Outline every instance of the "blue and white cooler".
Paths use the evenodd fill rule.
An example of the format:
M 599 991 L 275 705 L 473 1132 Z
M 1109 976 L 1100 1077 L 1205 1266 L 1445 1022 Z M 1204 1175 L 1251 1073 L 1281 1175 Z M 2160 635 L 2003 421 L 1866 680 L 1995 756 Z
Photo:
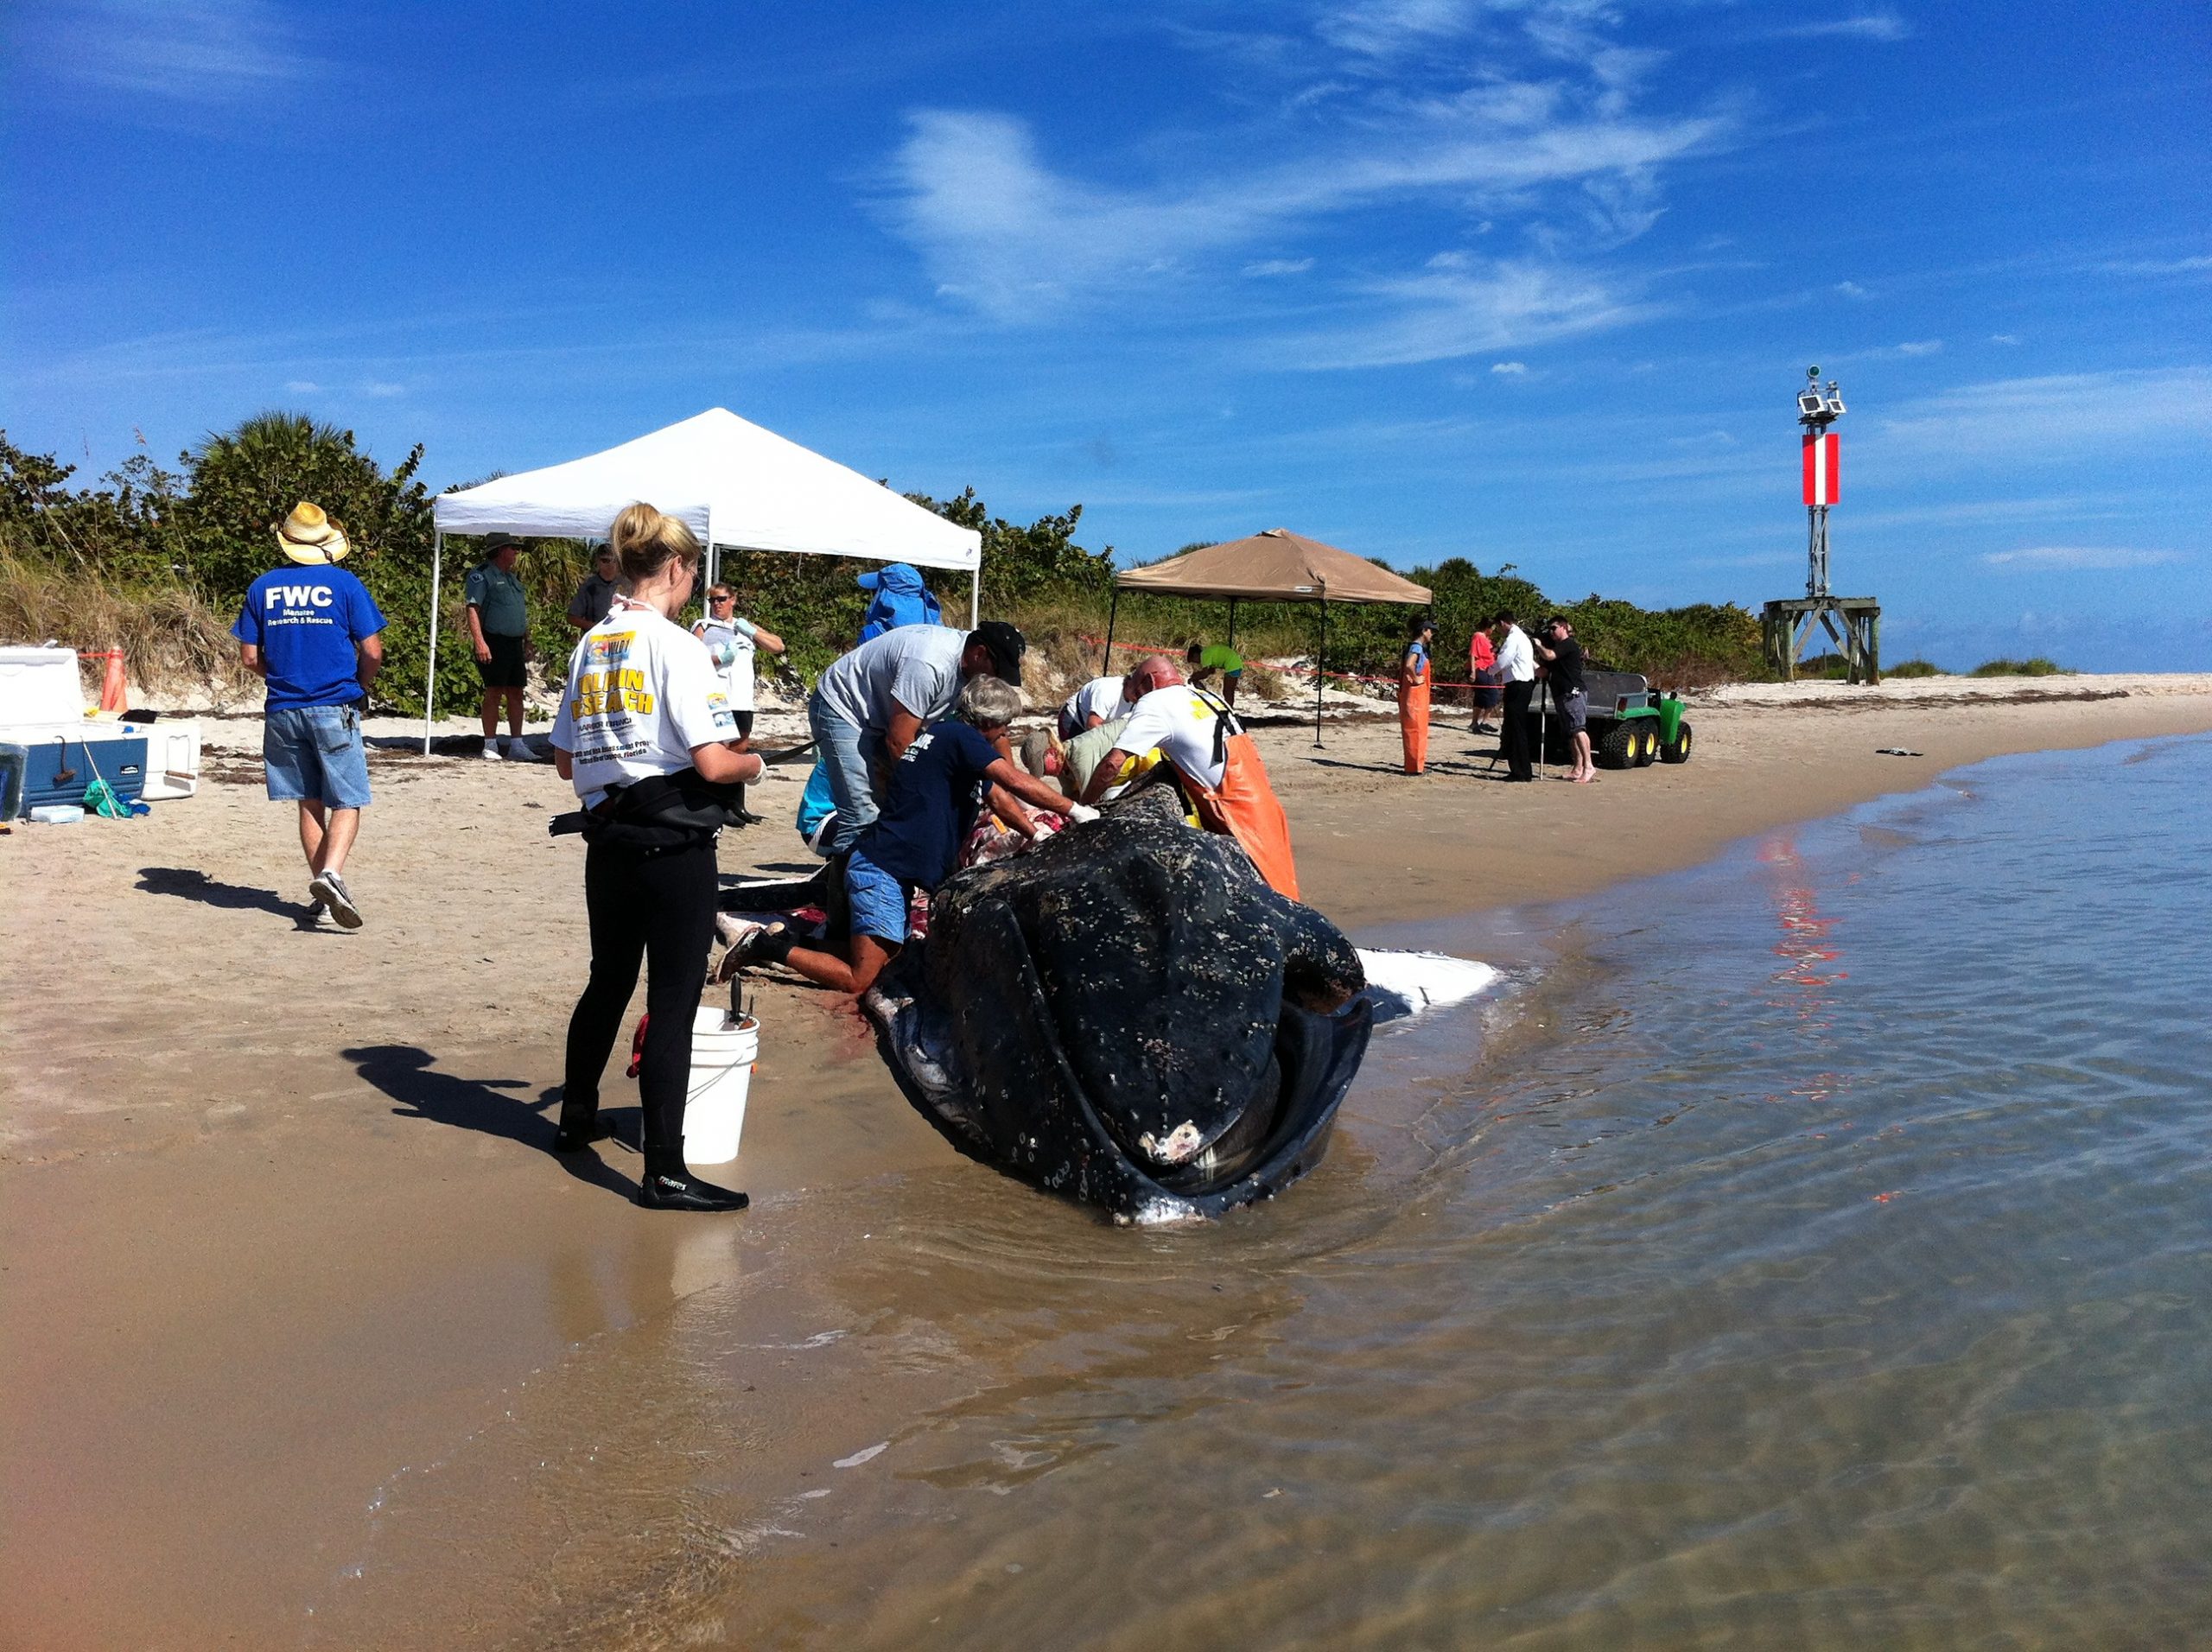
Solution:
M 94 778 L 105 780 L 123 802 L 193 796 L 198 785 L 199 734 L 196 723 L 188 721 L 144 722 L 86 718 L 75 650 L 51 647 L 0 647 L 0 816 L 12 818 L 47 804 L 79 804 Z

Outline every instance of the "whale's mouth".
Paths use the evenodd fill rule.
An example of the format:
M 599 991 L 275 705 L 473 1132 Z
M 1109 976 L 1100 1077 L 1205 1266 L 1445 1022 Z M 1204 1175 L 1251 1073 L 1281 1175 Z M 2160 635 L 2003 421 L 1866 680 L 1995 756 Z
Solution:
M 1272 1054 L 1241 1106 L 1230 1110 L 1209 1138 L 1192 1119 L 1160 1134 L 1141 1128 L 1127 1118 L 1098 1107 L 1085 1096 L 1086 1109 L 1135 1171 L 1167 1191 L 1185 1198 L 1205 1197 L 1232 1185 L 1255 1168 L 1277 1135 L 1290 1099 L 1299 1092 L 1296 1084 L 1287 1083 L 1281 1058 Z

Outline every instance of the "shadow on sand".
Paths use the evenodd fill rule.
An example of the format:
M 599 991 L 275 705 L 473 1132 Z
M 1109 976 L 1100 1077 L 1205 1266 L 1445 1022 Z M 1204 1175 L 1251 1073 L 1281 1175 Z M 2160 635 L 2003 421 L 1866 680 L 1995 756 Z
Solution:
M 320 930 L 312 908 L 304 901 L 289 900 L 273 891 L 215 881 L 196 867 L 142 867 L 138 874 L 140 892 L 175 897 L 226 910 L 255 910 L 293 919 L 298 928 L 311 931 Z M 344 932 L 333 926 L 328 932 L 336 934 Z
M 556 1126 L 548 1111 L 561 1097 L 559 1087 L 547 1087 L 533 1099 L 514 1093 L 527 1090 L 526 1081 L 516 1079 L 469 1079 L 436 1071 L 434 1056 L 415 1045 L 382 1045 L 346 1049 L 340 1055 L 354 1063 L 361 1077 L 396 1102 L 395 1116 L 420 1119 L 505 1139 L 550 1154 Z M 590 1153 L 555 1155 L 556 1162 L 577 1179 L 627 1196 L 636 1191 L 636 1185 Z M 604 1109 L 601 1115 L 627 1146 L 638 1139 L 637 1109 Z

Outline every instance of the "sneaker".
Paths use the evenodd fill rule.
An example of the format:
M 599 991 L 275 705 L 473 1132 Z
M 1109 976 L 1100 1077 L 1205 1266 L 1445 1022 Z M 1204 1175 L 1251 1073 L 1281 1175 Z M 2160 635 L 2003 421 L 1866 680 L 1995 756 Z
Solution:
M 734 979 L 741 967 L 760 957 L 787 932 L 781 922 L 766 923 L 717 914 L 716 930 L 729 944 L 711 974 L 710 981 L 720 985 Z
M 482 743 L 481 755 L 484 759 L 495 761 L 501 760 L 502 754 L 496 739 L 493 737 L 485 737 Z
M 540 761 L 538 755 L 524 737 L 516 736 L 506 739 L 502 744 L 502 751 L 505 759 L 529 763 Z
M 362 916 L 351 898 L 350 893 L 340 874 L 334 872 L 325 871 L 310 884 L 310 893 L 318 897 L 340 926 L 348 929 L 358 929 L 363 923 Z

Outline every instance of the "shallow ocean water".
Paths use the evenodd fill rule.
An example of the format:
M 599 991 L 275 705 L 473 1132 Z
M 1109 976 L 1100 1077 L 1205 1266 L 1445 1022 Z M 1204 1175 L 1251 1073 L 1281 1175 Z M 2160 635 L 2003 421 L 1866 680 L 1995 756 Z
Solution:
M 519 1477 L 569 1541 L 561 1598 L 537 1600 L 527 1640 L 638 1643 L 1160 1647 L 2177 1646 L 2212 1637 L 2212 1038 L 2211 740 L 2196 738 L 1995 760 L 1832 822 L 1752 839 L 1696 872 L 1619 887 L 1596 902 L 1358 937 L 1497 958 L 1511 970 L 1503 994 L 1380 1034 L 1325 1166 L 1281 1201 L 1198 1232 L 1111 1230 L 965 1165 L 867 1190 L 864 1237 L 805 1257 L 823 1375 L 887 1426 L 820 1441 L 820 1474 L 766 1489 L 747 1477 L 765 1422 L 732 1398 L 760 1364 L 758 1279 L 696 1292 L 664 1323 L 564 1373 L 518 1439 L 398 1503 L 416 1530 L 449 1530 L 483 1483 Z M 601 1440 L 588 1465 L 562 1438 L 580 1396 L 620 1394 L 645 1452 Z

